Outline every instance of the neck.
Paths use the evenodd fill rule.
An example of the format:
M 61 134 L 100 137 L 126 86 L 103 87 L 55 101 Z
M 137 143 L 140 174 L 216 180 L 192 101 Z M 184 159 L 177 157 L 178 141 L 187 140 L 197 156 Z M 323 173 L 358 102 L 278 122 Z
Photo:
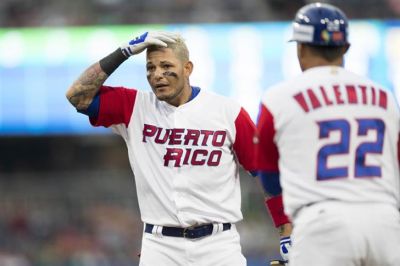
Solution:
M 304 62 L 302 62 L 301 67 L 303 71 L 307 70 L 311 68 L 317 67 L 328 66 L 339 66 L 339 67 L 343 66 L 343 58 L 341 57 L 336 60 L 332 61 L 328 61 L 322 58 L 314 58 L 311 60 L 304 60 Z
M 169 104 L 174 106 L 177 107 L 184 104 L 188 102 L 192 93 L 192 90 L 190 85 L 189 84 L 185 84 L 183 89 L 179 92 L 180 93 L 171 99 L 172 100 L 167 101 Z

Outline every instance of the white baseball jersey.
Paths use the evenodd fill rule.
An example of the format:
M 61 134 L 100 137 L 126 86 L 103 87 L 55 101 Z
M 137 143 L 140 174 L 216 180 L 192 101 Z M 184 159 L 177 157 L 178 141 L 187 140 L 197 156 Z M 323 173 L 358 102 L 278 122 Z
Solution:
M 239 162 L 248 170 L 253 170 L 255 146 L 253 139 L 256 134 L 256 128 L 246 111 L 237 104 L 227 98 L 201 90 L 194 99 L 178 107 L 156 99 L 154 93 L 119 87 L 109 87 L 103 86 L 100 90 L 100 108 L 98 117 L 90 120 L 94 126 L 111 126 L 114 131 L 122 136 L 127 143 L 130 163 L 134 173 L 141 216 L 144 222 L 157 225 L 187 227 L 195 224 L 236 222 L 242 219 L 239 174 Z
M 280 180 L 283 191 L 283 200 L 286 214 L 292 217 L 302 207 L 318 202 L 330 200 L 359 203 L 382 203 L 399 208 L 399 184 L 398 141 L 399 136 L 400 118 L 398 106 L 392 93 L 378 84 L 347 71 L 340 67 L 317 67 L 308 70 L 295 79 L 279 84 L 267 90 L 263 98 L 259 120 L 260 140 L 260 170 L 280 173 Z

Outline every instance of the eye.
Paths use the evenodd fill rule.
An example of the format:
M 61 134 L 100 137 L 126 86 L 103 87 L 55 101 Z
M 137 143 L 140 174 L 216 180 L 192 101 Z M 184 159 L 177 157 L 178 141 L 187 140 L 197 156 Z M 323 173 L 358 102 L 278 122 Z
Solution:
M 146 67 L 147 71 L 151 72 L 155 70 L 155 66 L 150 66 L 152 65 Z
M 172 67 L 172 65 L 170 64 L 167 64 L 163 65 L 164 70 L 165 69 L 168 69 Z

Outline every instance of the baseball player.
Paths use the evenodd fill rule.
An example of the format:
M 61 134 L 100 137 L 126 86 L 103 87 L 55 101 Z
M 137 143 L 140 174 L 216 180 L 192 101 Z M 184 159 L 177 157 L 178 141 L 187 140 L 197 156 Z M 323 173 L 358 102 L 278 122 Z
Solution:
M 246 111 L 233 101 L 190 85 L 189 77 L 193 69 L 193 64 L 189 59 L 189 52 L 182 38 L 178 34 L 163 32 L 146 32 L 115 51 L 90 67 L 72 84 L 67 93 L 67 98 L 78 111 L 89 116 L 92 125 L 110 127 L 125 140 L 128 148 L 129 159 L 135 178 L 139 205 L 144 226 L 140 264 L 144 266 L 165 265 L 184 265 L 213 266 L 217 265 L 240 266 L 246 265 L 246 260 L 242 254 L 239 236 L 234 224 L 242 219 L 239 174 L 239 163 L 249 171 L 255 169 L 255 146 L 256 128 Z M 146 64 L 147 76 L 152 92 L 102 85 L 106 80 L 126 59 L 146 50 Z
M 293 222 L 292 245 L 289 254 L 289 266 L 309 265 L 322 266 L 375 266 L 380 265 L 391 266 L 400 265 L 400 224 L 399 203 L 400 187 L 398 152 L 400 125 L 399 108 L 392 93 L 381 85 L 343 69 L 343 57 L 349 47 L 348 38 L 348 21 L 344 13 L 336 7 L 326 4 L 315 3 L 304 6 L 297 12 L 293 25 L 293 41 L 297 41 L 297 55 L 303 73 L 294 79 L 280 83 L 268 89 L 263 97 L 258 125 L 260 140 L 259 162 L 264 186 L 272 193 L 268 206 L 275 221 L 285 224 L 289 220 Z M 282 210 L 280 186 L 282 186 L 284 214 Z M 290 246 L 290 237 L 286 242 L 286 246 Z

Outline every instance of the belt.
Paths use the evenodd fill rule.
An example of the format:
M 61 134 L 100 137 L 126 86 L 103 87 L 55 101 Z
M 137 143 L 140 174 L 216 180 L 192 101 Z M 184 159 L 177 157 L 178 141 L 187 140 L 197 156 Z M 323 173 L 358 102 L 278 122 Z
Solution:
M 294 211 L 292 215 L 293 219 L 294 220 L 299 213 L 304 209 L 312 206 L 318 204 L 326 202 L 338 201 L 339 200 L 328 198 L 320 201 L 312 202 L 305 204 L 301 206 L 295 210 Z
M 174 227 L 160 226 L 162 227 L 161 234 L 165 236 L 176 237 L 180 237 L 192 239 L 200 238 L 206 236 L 211 235 L 213 232 L 214 224 L 206 224 L 198 226 L 185 228 L 178 227 Z M 152 224 L 146 224 L 145 227 L 145 232 L 148 233 L 153 233 L 153 228 L 156 226 Z M 231 228 L 231 224 L 229 223 L 223 223 L 222 226 L 222 231 L 230 230 Z

